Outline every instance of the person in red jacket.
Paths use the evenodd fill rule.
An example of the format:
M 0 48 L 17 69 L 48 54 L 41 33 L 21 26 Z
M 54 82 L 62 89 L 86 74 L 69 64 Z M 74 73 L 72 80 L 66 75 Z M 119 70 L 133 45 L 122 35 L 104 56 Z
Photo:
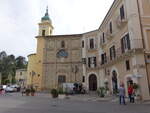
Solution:
M 128 93 L 130 101 L 130 103 L 134 103 L 134 93 L 133 84 L 130 84 L 128 88 Z

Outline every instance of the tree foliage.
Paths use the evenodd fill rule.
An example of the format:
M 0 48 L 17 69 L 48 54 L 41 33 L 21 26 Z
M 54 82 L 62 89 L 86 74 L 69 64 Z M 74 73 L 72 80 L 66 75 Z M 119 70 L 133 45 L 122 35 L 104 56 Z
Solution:
M 8 75 L 11 75 L 13 80 L 11 81 L 14 81 L 16 69 L 20 69 L 28 67 L 27 66 L 27 62 L 25 58 L 26 57 L 20 56 L 16 58 L 15 57 L 14 55 L 7 55 L 5 51 L 1 51 L 3 52 L 0 52 L 0 72 L 2 75 L 2 84 L 7 84 L 8 82 Z

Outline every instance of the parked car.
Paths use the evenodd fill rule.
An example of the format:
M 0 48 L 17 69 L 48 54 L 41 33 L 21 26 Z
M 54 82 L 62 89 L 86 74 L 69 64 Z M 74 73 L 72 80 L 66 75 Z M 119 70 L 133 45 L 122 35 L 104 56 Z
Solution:
M 13 88 L 17 91 L 15 92 L 18 92 L 20 91 L 20 86 L 16 84 L 9 86 Z
M 15 88 L 8 86 L 5 88 L 6 93 L 7 92 L 15 92 Z

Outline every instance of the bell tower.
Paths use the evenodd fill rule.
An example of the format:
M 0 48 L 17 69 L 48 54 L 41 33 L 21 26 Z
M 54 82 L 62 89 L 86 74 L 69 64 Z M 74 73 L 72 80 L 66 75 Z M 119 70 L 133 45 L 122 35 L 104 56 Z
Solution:
M 41 22 L 39 24 L 39 34 L 37 35 L 42 36 L 48 36 L 52 34 L 53 30 L 52 22 L 49 16 L 48 11 L 48 6 L 46 10 L 45 17 L 44 15 L 41 19 Z

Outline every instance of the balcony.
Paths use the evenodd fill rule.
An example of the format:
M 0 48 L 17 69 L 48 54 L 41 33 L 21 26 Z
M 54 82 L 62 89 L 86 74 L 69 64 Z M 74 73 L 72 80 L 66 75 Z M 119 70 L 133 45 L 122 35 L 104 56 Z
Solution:
M 100 45 L 102 48 L 107 44 L 106 41 L 105 39 L 105 41 L 101 39 L 103 38 L 100 38 Z
M 121 47 L 120 47 L 116 49 L 115 50 L 115 55 L 112 55 L 115 57 L 110 58 L 110 56 L 107 56 L 105 60 L 106 61 L 104 61 L 100 63 L 102 68 L 103 67 L 104 67 L 108 65 L 108 66 L 117 62 L 121 60 L 125 60 L 124 59 L 132 56 L 138 53 L 143 53 L 144 52 L 142 39 L 132 39 L 134 40 L 130 40 L 130 48 L 123 49 L 125 50 L 123 51 Z
M 106 37 L 109 41 L 110 40 L 113 38 L 114 34 L 110 32 L 109 28 L 106 33 Z
M 120 28 L 127 23 L 127 19 L 126 18 L 121 20 L 120 15 L 116 18 L 116 24 L 118 28 Z

